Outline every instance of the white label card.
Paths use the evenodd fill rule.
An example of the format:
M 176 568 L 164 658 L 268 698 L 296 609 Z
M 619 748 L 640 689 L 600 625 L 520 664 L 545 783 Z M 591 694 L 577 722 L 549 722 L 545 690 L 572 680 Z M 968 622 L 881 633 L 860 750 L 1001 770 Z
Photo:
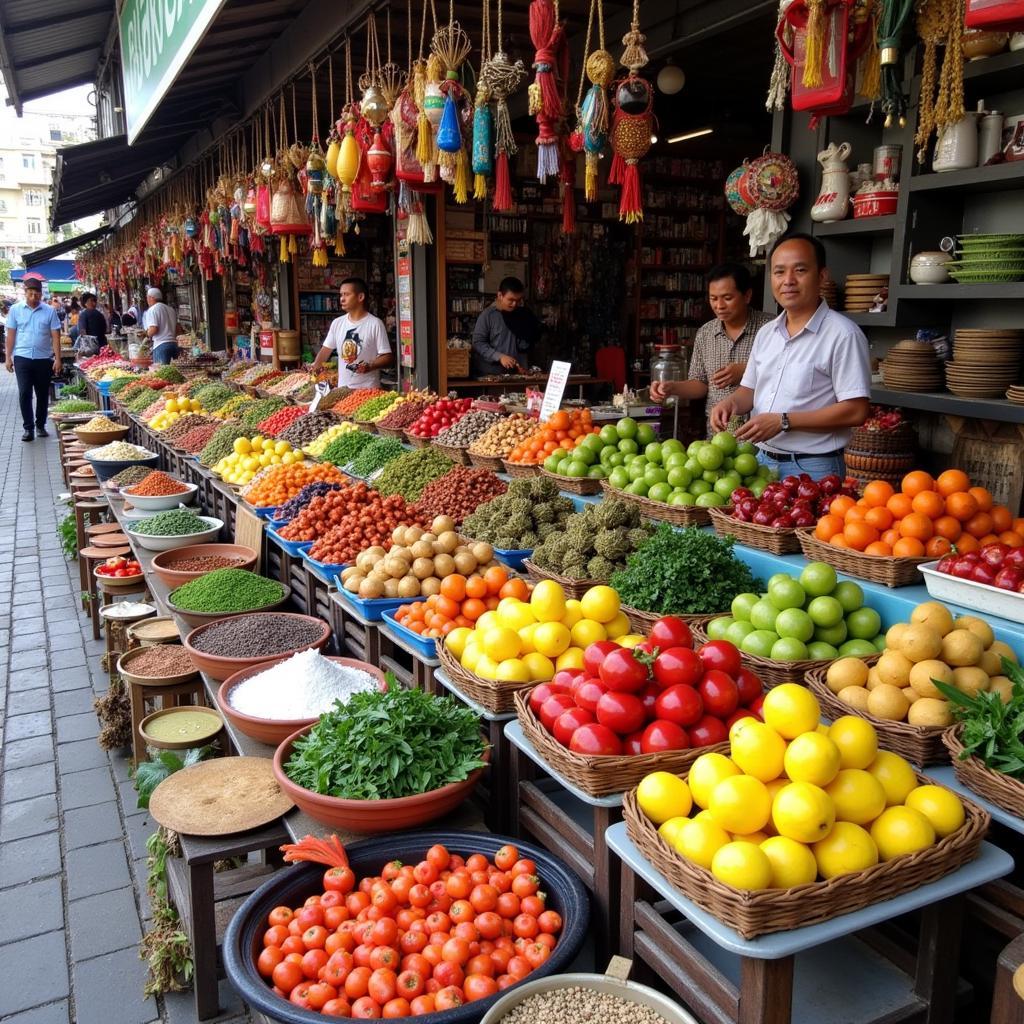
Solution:
M 552 362 L 541 408 L 540 415 L 541 422 L 546 421 L 560 407 L 571 370 L 571 363 L 559 361 Z

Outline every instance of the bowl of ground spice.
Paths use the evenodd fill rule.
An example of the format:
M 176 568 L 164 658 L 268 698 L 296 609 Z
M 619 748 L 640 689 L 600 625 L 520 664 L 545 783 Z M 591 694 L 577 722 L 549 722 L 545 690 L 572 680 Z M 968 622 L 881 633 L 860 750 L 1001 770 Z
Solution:
M 97 415 L 86 423 L 74 429 L 74 433 L 83 444 L 100 446 L 126 437 L 130 428 L 119 424 L 104 416 Z
M 119 493 L 135 507 L 146 512 L 157 512 L 175 508 L 180 504 L 189 505 L 194 502 L 198 486 L 194 484 L 184 482 L 164 472 L 155 470 L 140 481 L 127 487 L 122 487 Z
M 222 618 L 192 630 L 185 638 L 184 645 L 202 672 L 220 682 L 235 673 L 270 659 L 287 656 L 309 648 L 321 649 L 330 641 L 331 627 L 323 620 L 313 616 L 279 612 L 274 614 L 252 613 Z
M 197 674 L 199 668 L 187 650 L 179 644 L 157 644 L 134 649 L 121 655 L 117 664 L 117 671 L 128 683 L 146 686 L 167 686 L 187 682 Z
M 243 545 L 225 543 L 190 545 L 159 553 L 152 558 L 151 567 L 160 580 L 172 590 L 212 571 L 225 568 L 254 569 L 259 554 L 253 549 Z
M 259 611 L 271 611 L 283 605 L 290 597 L 290 587 L 246 569 L 220 568 L 207 573 L 173 590 L 168 596 L 166 602 L 169 609 L 191 626 L 196 627 L 217 619 Z

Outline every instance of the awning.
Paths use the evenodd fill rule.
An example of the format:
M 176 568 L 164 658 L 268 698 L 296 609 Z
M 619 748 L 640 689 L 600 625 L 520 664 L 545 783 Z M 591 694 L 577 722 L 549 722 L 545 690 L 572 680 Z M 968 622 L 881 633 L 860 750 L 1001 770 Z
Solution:
M 73 260 L 50 260 L 35 262 L 29 265 L 28 269 L 14 269 L 10 270 L 10 276 L 13 281 L 19 281 L 28 276 L 34 276 L 46 281 L 76 281 L 75 265 Z
M 102 226 L 90 231 L 49 246 L 23 255 L 22 261 L 26 267 L 32 268 L 78 248 L 88 246 L 109 234 L 113 229 L 108 226 Z

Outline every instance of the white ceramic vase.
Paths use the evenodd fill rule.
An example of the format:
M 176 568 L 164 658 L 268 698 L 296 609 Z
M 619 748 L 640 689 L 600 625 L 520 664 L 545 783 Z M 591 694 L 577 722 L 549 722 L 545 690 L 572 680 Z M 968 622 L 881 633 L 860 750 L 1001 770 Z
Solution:
M 812 207 L 810 215 L 813 221 L 825 223 L 843 220 L 847 214 L 849 205 L 850 177 L 846 162 L 851 153 L 851 145 L 845 142 L 838 145 L 832 143 L 824 150 L 818 154 L 817 159 L 823 170 L 821 190 Z

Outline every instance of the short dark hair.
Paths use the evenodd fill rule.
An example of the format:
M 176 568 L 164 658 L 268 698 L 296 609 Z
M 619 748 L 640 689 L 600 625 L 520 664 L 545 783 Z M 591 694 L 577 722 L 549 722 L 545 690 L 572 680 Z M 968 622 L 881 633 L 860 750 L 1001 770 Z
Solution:
M 352 276 L 342 280 L 339 285 L 339 289 L 345 285 L 349 285 L 353 286 L 356 292 L 368 297 L 368 287 L 367 283 L 363 278 Z
M 752 277 L 748 269 L 741 264 L 728 262 L 715 265 L 708 274 L 707 281 L 708 285 L 717 281 L 728 278 L 732 278 L 737 289 L 741 294 L 752 290 Z
M 87 292 L 82 295 L 82 303 L 84 304 L 91 300 L 98 301 L 96 295 L 90 292 Z
M 815 253 L 816 263 L 819 270 L 825 269 L 827 265 L 827 259 L 825 247 L 819 239 L 806 232 L 794 232 L 785 234 L 776 240 L 769 253 L 768 264 L 770 269 L 772 256 L 780 246 L 790 241 L 804 241 L 810 245 Z
M 502 294 L 510 293 L 517 294 L 523 294 L 525 290 L 525 286 L 521 280 L 513 276 L 508 276 L 501 280 L 498 287 L 498 292 Z

